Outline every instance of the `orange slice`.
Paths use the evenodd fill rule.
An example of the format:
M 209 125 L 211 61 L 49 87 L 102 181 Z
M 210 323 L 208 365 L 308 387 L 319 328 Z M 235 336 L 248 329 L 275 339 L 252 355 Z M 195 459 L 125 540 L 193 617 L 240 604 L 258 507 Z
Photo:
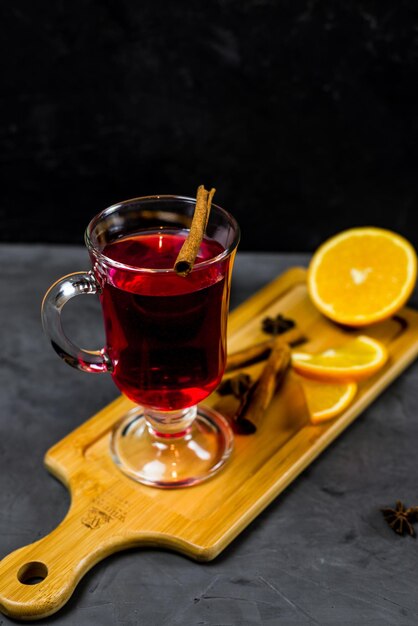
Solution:
M 340 347 L 328 349 L 318 354 L 313 354 L 298 352 L 292 352 L 292 364 L 297 373 L 307 377 L 318 380 L 332 382 L 350 382 L 363 380 L 369 377 L 379 370 L 386 363 L 388 356 L 387 351 L 384 345 L 375 339 L 362 335 L 355 338 Z
M 407 240 L 392 231 L 377 228 L 365 227 L 346 230 L 325 242 L 313 255 L 308 272 L 308 287 L 311 298 L 318 309 L 325 315 L 336 322 L 355 327 L 374 323 L 389 317 L 402 307 L 410 296 L 415 284 L 417 272 L 417 258 L 415 250 Z
M 357 391 L 357 384 L 353 382 L 351 383 L 326 383 L 305 379 L 301 383 L 309 412 L 311 422 L 317 424 L 332 419 L 344 411 L 351 403 Z

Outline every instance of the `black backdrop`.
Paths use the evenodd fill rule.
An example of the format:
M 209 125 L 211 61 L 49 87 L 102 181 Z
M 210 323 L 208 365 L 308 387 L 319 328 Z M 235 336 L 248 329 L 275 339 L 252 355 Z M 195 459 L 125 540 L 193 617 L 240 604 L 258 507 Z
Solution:
M 418 5 L 415 1 L 243 0 L 3 0 L 0 6 L 2 75 L 1 80 L 0 150 L 2 182 L 0 188 L 0 240 L 81 242 L 85 225 L 96 212 L 119 199 L 156 193 L 194 194 L 198 183 L 217 186 L 216 201 L 235 214 L 243 229 L 242 250 L 312 250 L 323 238 L 343 228 L 367 223 L 396 229 L 418 246 Z

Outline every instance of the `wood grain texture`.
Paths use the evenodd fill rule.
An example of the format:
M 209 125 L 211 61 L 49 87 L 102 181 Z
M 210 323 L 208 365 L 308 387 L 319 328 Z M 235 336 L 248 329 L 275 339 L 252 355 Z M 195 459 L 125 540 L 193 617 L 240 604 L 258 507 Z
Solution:
M 71 506 L 65 518 L 57 528 L 46 537 L 7 556 L 0 562 L 0 609 L 12 617 L 29 620 L 42 618 L 55 612 L 69 599 L 81 577 L 97 562 L 118 550 L 145 545 L 169 548 L 199 560 L 212 560 L 306 467 L 329 445 L 418 354 L 418 313 L 407 308 L 394 318 L 357 332 L 338 327 L 319 314 L 309 300 L 305 284 L 305 271 L 301 268 L 293 268 L 274 281 L 234 311 L 229 320 L 228 350 L 232 352 L 265 339 L 260 322 L 263 316 L 283 313 L 293 318 L 309 340 L 305 349 L 315 351 L 343 342 L 360 331 L 385 342 L 390 355 L 389 361 L 377 375 L 361 384 L 355 402 L 338 418 L 322 425 L 311 425 L 297 376 L 291 374 L 271 404 L 255 436 L 235 436 L 235 448 L 231 459 L 222 471 L 206 483 L 186 489 L 162 490 L 139 485 L 118 471 L 109 454 L 109 440 L 113 425 L 135 405 L 123 397 L 119 398 L 50 449 L 45 458 L 46 468 L 68 487 L 71 493 Z M 207 401 L 208 405 L 222 409 L 223 399 L 215 393 Z M 18 579 L 25 580 L 31 576 L 45 577 L 39 584 L 25 584 Z M 244 370 L 257 377 L 263 365 L 257 364 Z

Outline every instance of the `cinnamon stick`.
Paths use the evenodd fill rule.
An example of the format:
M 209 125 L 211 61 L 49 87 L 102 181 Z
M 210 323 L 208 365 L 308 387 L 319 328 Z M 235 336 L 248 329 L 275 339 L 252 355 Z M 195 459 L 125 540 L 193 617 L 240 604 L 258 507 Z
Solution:
M 275 344 L 275 340 L 273 338 L 248 347 L 228 355 L 225 370 L 227 372 L 254 364 L 267 358 Z M 296 328 L 293 329 L 281 335 L 281 339 L 290 346 L 293 347 L 306 341 L 306 337 Z
M 225 372 L 232 371 L 261 361 L 268 357 L 274 344 L 274 340 L 268 340 L 227 355 L 227 359 L 226 363 Z
M 281 338 L 277 338 L 275 341 L 269 357 L 266 362 L 260 377 L 253 389 L 248 395 L 248 399 L 242 411 L 240 416 L 244 417 L 257 427 L 261 424 L 262 419 L 273 397 L 278 386 L 282 380 L 290 364 L 291 358 L 291 353 L 289 345 Z
M 190 273 L 196 260 L 204 235 L 208 220 L 213 196 L 216 190 L 213 188 L 208 192 L 203 185 L 200 185 L 197 191 L 196 204 L 194 213 L 190 228 L 189 235 L 183 244 L 175 262 L 174 269 L 178 275 L 185 277 Z

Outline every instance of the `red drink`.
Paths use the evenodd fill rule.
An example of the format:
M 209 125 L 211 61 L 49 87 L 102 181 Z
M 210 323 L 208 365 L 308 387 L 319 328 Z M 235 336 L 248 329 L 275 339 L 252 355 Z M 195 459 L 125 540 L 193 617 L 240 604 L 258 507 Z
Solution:
M 122 392 L 137 403 L 158 410 L 166 411 L 182 409 L 196 404 L 208 396 L 218 385 L 224 370 L 226 353 L 225 338 L 226 316 L 223 312 L 229 301 L 228 268 L 229 258 L 199 268 L 199 263 L 212 259 L 223 252 L 223 247 L 213 239 L 204 239 L 193 271 L 185 278 L 176 275 L 172 270 L 178 253 L 187 235 L 186 231 L 166 229 L 147 231 L 141 234 L 121 238 L 104 247 L 103 255 L 133 269 L 123 267 L 110 269 L 101 295 L 107 343 L 106 350 L 113 364 L 112 378 Z M 147 268 L 161 271 L 139 272 L 132 268 Z

